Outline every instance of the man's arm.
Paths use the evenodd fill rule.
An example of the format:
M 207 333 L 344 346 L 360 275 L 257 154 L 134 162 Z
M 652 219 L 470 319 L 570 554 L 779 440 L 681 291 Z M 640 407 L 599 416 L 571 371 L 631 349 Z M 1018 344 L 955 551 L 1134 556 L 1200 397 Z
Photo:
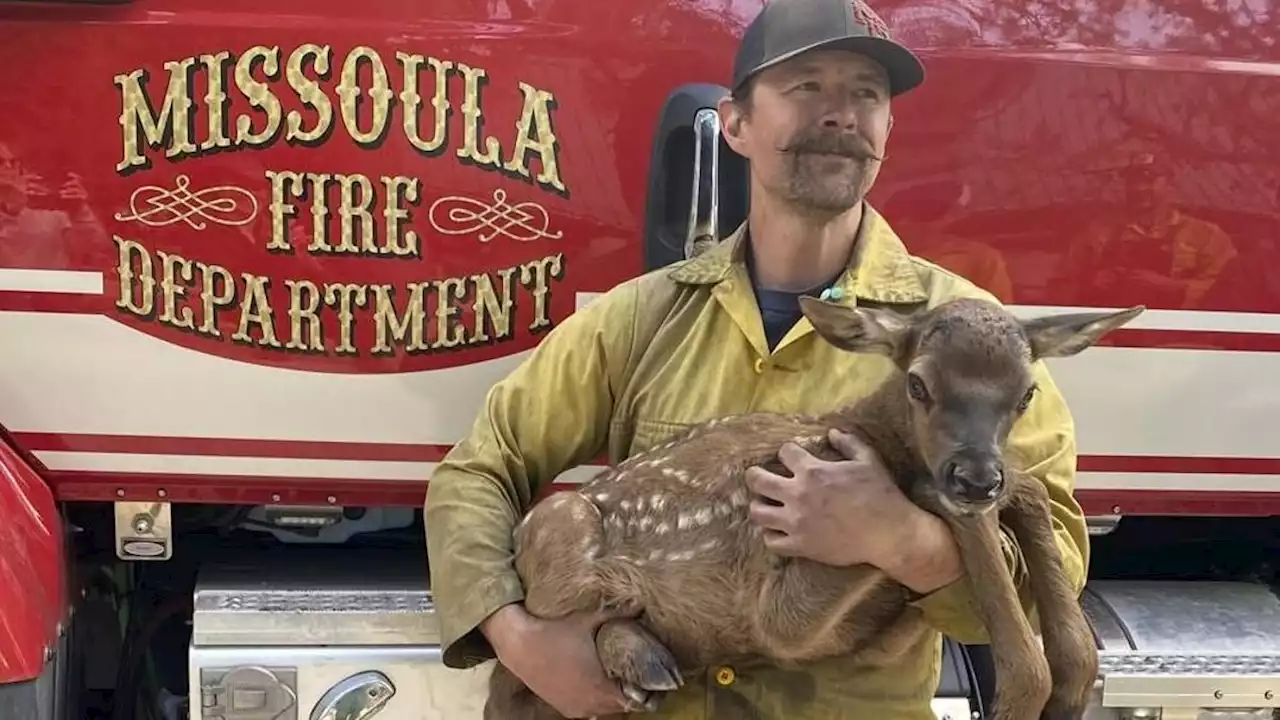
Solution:
M 1042 362 L 1037 364 L 1036 374 L 1039 390 L 1028 411 L 1013 428 L 1009 441 L 1013 456 L 1019 459 L 1028 473 L 1045 484 L 1048 490 L 1054 531 L 1066 575 L 1077 592 L 1083 589 L 1089 560 L 1089 540 L 1083 511 L 1073 496 L 1076 460 L 1074 423 L 1064 399 Z M 916 601 L 914 605 L 923 611 L 925 620 L 943 634 L 966 644 L 985 644 L 990 642 L 987 632 L 971 607 L 971 596 L 964 576 Z M 1006 562 L 1012 573 L 1022 606 L 1038 633 L 1039 620 L 1031 594 L 1025 565 L 1018 542 L 1008 530 L 1002 528 Z
M 430 573 L 445 665 L 456 668 L 468 667 L 495 656 L 492 647 L 478 627 L 497 609 L 524 600 L 523 588 L 513 566 L 512 529 L 546 485 L 561 472 L 590 459 L 605 445 L 620 370 L 632 344 L 636 283 L 625 283 L 569 317 L 540 343 L 529 358 L 507 377 L 491 388 L 468 436 L 450 451 L 431 477 L 424 510 Z
M 1194 252 L 1196 266 L 1191 277 L 1187 278 L 1185 295 L 1183 299 L 1183 307 L 1195 307 L 1218 281 L 1227 265 L 1239 254 L 1229 236 L 1217 226 L 1201 220 L 1193 231 L 1199 234 Z

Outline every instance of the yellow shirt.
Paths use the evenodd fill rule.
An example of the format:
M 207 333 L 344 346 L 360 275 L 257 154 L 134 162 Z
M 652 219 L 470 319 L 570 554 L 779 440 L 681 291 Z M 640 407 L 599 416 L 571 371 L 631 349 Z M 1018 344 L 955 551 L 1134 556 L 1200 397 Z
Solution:
M 753 411 L 820 412 L 869 394 L 891 371 L 890 361 L 876 354 L 849 354 L 825 343 L 803 317 L 770 354 L 743 259 L 744 227 L 702 255 L 625 282 L 569 317 L 543 340 L 525 363 L 492 388 L 469 436 L 451 451 L 431 478 L 425 509 L 430 569 L 446 665 L 465 668 L 494 656 L 476 625 L 496 609 L 524 597 L 511 561 L 513 526 L 556 475 L 607 450 L 613 462 L 659 443 L 683 427 L 723 415 Z M 657 719 L 702 720 L 869 718 L 877 720 L 931 720 L 930 702 L 940 675 L 941 633 L 970 644 L 989 641 L 972 610 L 963 580 L 916 601 L 903 621 L 916 638 L 907 652 L 891 655 L 873 650 L 857 661 L 837 657 L 793 671 L 759 667 L 711 668 L 665 699 Z M 1046 484 L 1052 501 L 1056 534 L 1069 579 L 1081 589 L 1090 551 L 1083 513 L 1072 495 L 1076 457 L 1073 418 L 1042 364 L 1036 369 L 1040 391 L 1009 439 L 1027 469 Z M 878 303 L 909 311 L 931 307 L 957 296 L 991 296 L 958 276 L 909 254 L 890 226 L 867 205 L 854 259 L 837 281 L 844 303 Z M 644 312 L 665 287 L 673 287 L 675 300 L 668 318 L 646 347 L 636 333 Z M 1037 623 L 1017 542 L 1005 532 L 1006 557 L 1033 623 Z
M 1239 254 L 1229 236 L 1216 224 L 1193 217 L 1175 207 L 1162 212 L 1154 223 L 1145 225 L 1123 218 L 1101 217 L 1089 225 L 1078 242 L 1072 244 L 1067 260 L 1071 281 L 1082 284 L 1085 291 L 1096 284 L 1095 274 L 1117 269 L 1131 275 L 1134 271 L 1146 271 L 1169 282 L 1155 288 L 1145 282 L 1126 281 L 1117 291 L 1127 296 L 1144 295 L 1150 305 L 1152 297 L 1171 307 L 1195 307 L 1217 282 L 1225 266 Z

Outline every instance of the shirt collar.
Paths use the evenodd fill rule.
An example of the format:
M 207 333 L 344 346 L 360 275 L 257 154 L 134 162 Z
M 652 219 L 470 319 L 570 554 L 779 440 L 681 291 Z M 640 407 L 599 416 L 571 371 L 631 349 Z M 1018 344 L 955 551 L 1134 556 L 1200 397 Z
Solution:
M 849 265 L 836 280 L 832 287 L 841 289 L 841 295 L 849 295 L 875 303 L 907 304 L 928 301 L 928 295 L 916 271 L 914 262 L 901 240 L 882 216 L 865 202 L 863 216 L 855 243 L 853 256 Z M 745 220 L 734 232 L 708 251 L 673 268 L 669 276 L 676 282 L 693 285 L 715 285 L 726 279 L 735 266 L 745 266 L 746 224 Z

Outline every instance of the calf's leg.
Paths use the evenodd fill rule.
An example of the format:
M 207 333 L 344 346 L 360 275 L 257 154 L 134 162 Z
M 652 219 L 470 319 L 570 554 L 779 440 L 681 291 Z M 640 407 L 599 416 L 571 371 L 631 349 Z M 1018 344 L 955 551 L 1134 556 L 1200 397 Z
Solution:
M 1045 654 L 1052 674 L 1052 690 L 1043 717 L 1047 720 L 1080 720 L 1084 715 L 1098 672 L 1097 645 L 1078 598 L 1064 571 L 1061 554 L 1054 536 L 1048 494 L 1044 486 L 1033 478 L 1016 477 L 1010 489 L 1010 505 L 1004 510 L 1005 522 L 1013 532 L 1022 549 L 1039 615 Z
M 606 675 L 618 680 L 630 703 L 629 712 L 657 711 L 660 692 L 677 689 L 683 682 L 670 653 L 654 637 L 631 619 L 607 620 L 597 633 L 596 644 Z M 489 680 L 489 693 L 483 712 L 483 720 L 565 720 L 561 714 L 535 694 L 506 666 L 497 661 Z M 598 720 L 626 717 L 622 714 Z
M 684 683 L 675 658 L 663 644 L 636 621 L 624 618 L 606 621 L 600 628 L 596 637 L 596 645 L 601 663 L 607 675 L 618 680 L 624 693 L 632 703 L 636 711 L 642 710 L 653 712 L 657 710 L 659 693 L 678 689 Z
M 906 601 L 905 590 L 887 581 L 881 572 L 868 566 L 834 567 L 803 558 L 781 558 L 776 567 L 765 576 L 756 601 L 756 610 L 753 614 L 755 642 L 764 655 L 781 662 L 802 662 L 835 655 L 852 653 L 864 647 L 883 630 L 892 626 L 904 610 Z
M 525 609 L 534 616 L 546 619 L 562 618 L 576 611 L 599 609 L 602 602 L 601 583 L 597 563 L 603 543 L 603 527 L 599 510 L 589 499 L 575 492 L 561 492 L 548 498 L 534 507 L 518 525 L 514 534 L 515 568 L 521 578 L 525 591 Z
M 602 595 L 596 563 L 604 539 L 599 510 L 585 497 L 577 493 L 563 492 L 552 496 L 536 505 L 517 526 L 514 534 L 515 566 L 525 588 L 524 609 L 533 616 L 545 619 L 563 618 L 578 610 L 593 610 L 602 606 Z M 562 716 L 530 690 L 514 673 L 498 661 L 490 678 L 489 692 L 484 711 L 484 720 L 562 720 Z
M 1005 562 L 999 534 L 998 515 L 993 512 L 976 518 L 943 515 L 952 530 L 979 618 L 987 629 L 996 672 L 996 687 L 993 720 L 1031 720 L 1040 717 L 1050 693 L 1050 670 L 1044 655 L 1035 640 L 1035 634 L 1019 602 L 1017 592 Z

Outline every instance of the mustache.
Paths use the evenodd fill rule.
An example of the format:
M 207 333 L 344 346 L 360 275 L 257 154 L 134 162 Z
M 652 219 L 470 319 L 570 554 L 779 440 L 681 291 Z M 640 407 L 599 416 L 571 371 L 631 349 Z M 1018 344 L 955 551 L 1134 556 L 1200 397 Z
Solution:
M 859 159 L 882 161 L 885 156 L 877 154 L 865 140 L 855 135 L 814 132 L 806 132 L 798 135 L 777 149 L 781 152 L 795 154 L 809 153 L 842 155 Z

